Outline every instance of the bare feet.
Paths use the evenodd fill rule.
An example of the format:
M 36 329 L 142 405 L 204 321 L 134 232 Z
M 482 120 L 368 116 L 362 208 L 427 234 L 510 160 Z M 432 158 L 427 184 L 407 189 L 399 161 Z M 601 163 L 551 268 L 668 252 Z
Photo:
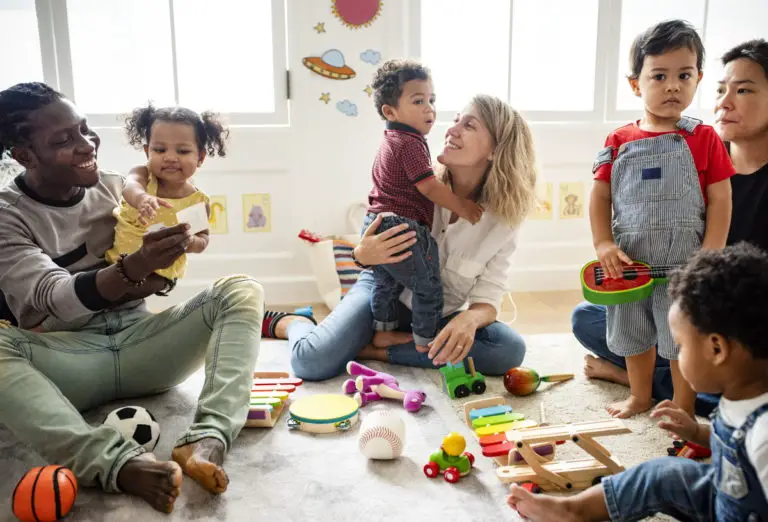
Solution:
M 612 417 L 625 419 L 647 411 L 651 409 L 653 402 L 651 398 L 647 399 L 641 399 L 631 394 L 626 400 L 614 403 L 606 407 L 606 409 Z
M 412 333 L 393 331 L 381 331 L 374 334 L 372 341 L 373 346 L 377 348 L 386 348 L 407 343 L 413 340 Z
M 619 367 L 604 359 L 589 355 L 585 356 L 584 372 L 585 376 L 590 379 L 597 379 L 612 382 L 626 386 L 630 386 L 627 372 L 623 368 Z
M 219 494 L 226 491 L 229 481 L 227 474 L 221 466 L 224 458 L 224 445 L 216 438 L 205 438 L 193 443 L 172 449 L 172 457 L 186 474 L 199 483 L 206 489 L 212 493 Z
M 533 522 L 565 522 L 581 520 L 576 513 L 569 509 L 568 505 L 562 498 L 550 496 L 543 494 L 533 494 L 515 484 L 510 487 L 510 494 L 507 498 L 507 502 L 510 507 L 517 510 L 520 515 Z
M 150 504 L 155 509 L 161 512 L 168 513 L 172 512 L 176 498 L 180 495 L 182 479 L 182 469 L 174 462 L 158 462 L 152 454 L 144 454 L 139 457 L 128 460 L 118 473 L 117 484 L 121 491 L 141 498 Z

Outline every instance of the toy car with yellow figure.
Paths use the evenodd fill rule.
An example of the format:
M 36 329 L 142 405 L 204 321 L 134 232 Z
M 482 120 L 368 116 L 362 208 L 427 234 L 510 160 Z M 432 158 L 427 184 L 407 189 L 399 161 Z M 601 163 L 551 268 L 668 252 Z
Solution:
M 441 446 L 439 450 L 430 455 L 429 461 L 423 468 L 425 475 L 430 478 L 436 478 L 441 472 L 448 483 L 456 483 L 463 477 L 470 473 L 475 459 L 471 453 L 464 451 L 466 447 L 466 442 L 464 437 L 456 432 L 452 432 L 444 438 Z

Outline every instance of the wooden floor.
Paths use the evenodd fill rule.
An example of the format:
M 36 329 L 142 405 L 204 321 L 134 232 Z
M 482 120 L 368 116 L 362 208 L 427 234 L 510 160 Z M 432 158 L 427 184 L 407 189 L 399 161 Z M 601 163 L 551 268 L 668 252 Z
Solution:
M 514 302 L 514 308 L 508 300 L 503 303 L 501 316 L 499 320 L 507 322 L 514 320 L 511 325 L 522 334 L 567 333 L 571 332 L 570 318 L 573 307 L 583 299 L 579 291 L 558 291 L 554 292 L 534 292 L 512 293 L 511 297 Z M 316 319 L 320 321 L 328 315 L 329 309 L 323 304 L 312 304 Z M 273 306 L 268 308 L 280 311 L 291 311 L 300 306 L 305 306 L 305 304 L 290 306 Z

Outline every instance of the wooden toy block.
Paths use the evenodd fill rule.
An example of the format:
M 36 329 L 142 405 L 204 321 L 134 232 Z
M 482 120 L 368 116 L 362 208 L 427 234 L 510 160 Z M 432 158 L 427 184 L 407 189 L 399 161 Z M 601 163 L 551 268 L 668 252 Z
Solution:
M 249 411 L 245 427 L 273 427 L 281 415 L 292 393 L 303 383 L 303 379 L 293 378 L 287 373 L 283 372 L 254 372 L 253 376 L 254 380 L 250 392 Z

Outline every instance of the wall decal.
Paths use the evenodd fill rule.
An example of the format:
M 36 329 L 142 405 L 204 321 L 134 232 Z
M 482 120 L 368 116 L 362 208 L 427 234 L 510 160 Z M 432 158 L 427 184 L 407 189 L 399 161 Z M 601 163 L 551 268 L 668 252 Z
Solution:
M 364 92 L 370 97 L 372 96 L 373 90 L 371 86 L 369 85 L 368 84 L 364 90 L 363 88 L 363 92 Z
M 210 225 L 209 234 L 228 234 L 228 216 L 225 196 L 211 196 L 210 211 L 209 221 Z
M 331 101 L 330 94 L 329 92 L 323 92 L 319 98 L 319 101 L 321 101 L 327 104 Z
M 243 194 L 243 221 L 244 231 L 249 233 L 254 232 L 271 232 L 271 199 L 269 194 Z
M 584 217 L 584 204 L 585 200 L 584 193 L 584 184 L 581 182 L 574 182 L 570 183 L 560 183 L 560 219 L 578 219 Z
M 327 32 L 326 31 L 324 25 L 326 24 L 323 22 L 318 22 L 313 28 L 318 34 L 323 33 Z
M 320 56 L 310 57 L 303 58 L 303 64 L 312 71 L 324 77 L 339 80 L 350 79 L 356 77 L 356 72 L 351 68 L 345 64 L 344 55 L 338 49 L 329 49 Z
M 370 26 L 380 14 L 383 3 L 382 0 L 331 0 L 332 6 L 332 13 L 345 25 L 351 29 L 357 29 Z
M 372 49 L 368 49 L 360 53 L 360 59 L 364 62 L 373 65 L 377 65 L 381 60 L 381 53 L 378 51 Z
M 536 206 L 531 214 L 530 213 L 529 219 L 536 220 L 551 220 L 553 217 L 553 193 L 554 189 L 552 183 L 543 183 L 536 186 Z
M 357 105 L 348 100 L 345 100 L 337 102 L 336 106 L 338 110 L 348 116 L 353 117 L 358 116 Z

